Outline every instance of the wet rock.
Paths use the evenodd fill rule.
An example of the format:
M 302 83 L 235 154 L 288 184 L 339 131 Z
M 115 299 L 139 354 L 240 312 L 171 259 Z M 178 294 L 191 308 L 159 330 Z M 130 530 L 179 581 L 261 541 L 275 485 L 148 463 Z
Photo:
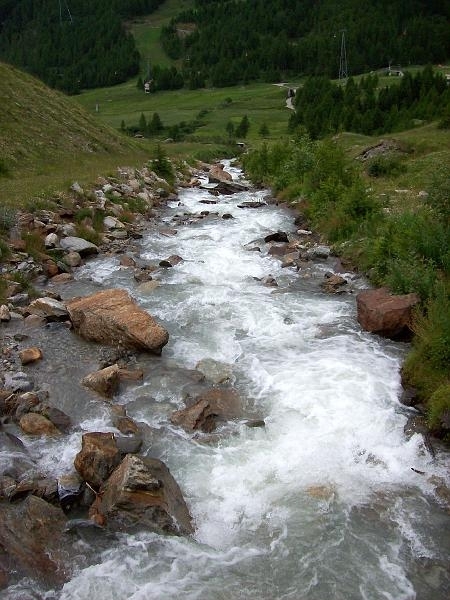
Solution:
M 45 403 L 38 406 L 39 413 L 52 422 L 59 431 L 66 432 L 70 430 L 72 424 L 69 416 L 65 413 L 56 407 Z M 35 412 L 36 408 L 32 411 Z
M 12 374 L 9 373 L 5 374 L 5 387 L 15 392 L 26 392 L 32 390 L 34 385 L 30 377 L 25 373 L 20 371 Z
M 308 249 L 305 253 L 305 258 L 309 260 L 320 260 L 327 259 L 331 253 L 331 249 L 327 246 L 323 246 L 319 245 Z
M 128 348 L 134 348 L 160 354 L 163 347 L 168 341 L 169 336 L 167 331 L 160 325 L 145 311 L 137 306 L 125 290 L 117 289 L 113 289 L 100 292 L 91 296 L 75 299 L 67 304 L 68 311 L 76 332 L 83 337 L 89 340 L 115 346 L 117 345 Z
M 98 503 L 93 509 L 104 516 L 109 526 L 127 529 L 134 527 L 149 529 L 159 532 L 177 534 L 189 534 L 193 532 L 191 518 L 180 489 L 167 467 L 158 459 L 138 457 L 130 454 L 125 457 L 120 465 L 101 488 Z
M 325 278 L 321 285 L 322 290 L 327 293 L 336 294 L 342 293 L 344 290 L 341 288 L 348 283 L 346 279 L 336 274 L 332 274 L 330 275 L 325 275 Z
M 135 421 L 129 417 L 125 416 L 114 418 L 113 422 L 114 426 L 124 435 L 133 435 L 139 433 L 139 427 Z
M 77 267 L 81 265 L 82 259 L 80 253 L 75 251 L 70 251 L 63 257 L 63 261 L 67 266 L 72 267 Z
M 30 435 L 49 436 L 56 436 L 62 434 L 52 422 L 41 414 L 31 413 L 26 413 L 19 419 L 19 425 L 24 432 Z
M 51 283 L 57 285 L 66 283 L 73 280 L 73 275 L 70 273 L 61 273 L 51 278 Z
M 59 586 L 69 578 L 70 571 L 68 566 L 65 562 L 69 545 L 63 534 L 66 520 L 62 510 L 31 494 L 22 502 L 12 504 L 0 504 L 0 546 L 3 550 L 1 558 L 2 565 L 6 565 L 8 569 L 37 579 L 48 585 Z
M 259 208 L 265 206 L 267 206 L 267 203 L 262 201 L 246 201 L 239 204 L 236 206 L 239 208 L 244 208 L 242 209 L 249 208 Z
M 265 277 L 260 280 L 265 286 L 272 287 L 278 287 L 278 283 L 274 277 L 270 274 L 269 275 Z
M 357 295 L 357 319 L 363 329 L 370 332 L 393 339 L 409 339 L 412 333 L 411 327 L 412 309 L 417 306 L 420 300 L 417 294 L 398 295 L 394 296 L 385 288 L 379 288 L 377 289 L 365 290 Z
M 214 384 L 220 384 L 228 382 L 232 379 L 233 372 L 230 364 L 220 362 L 213 359 L 206 358 L 198 362 L 196 366 L 196 370 L 203 374 L 208 381 Z
M 246 426 L 250 428 L 265 428 L 265 421 L 261 419 L 257 420 L 249 420 L 244 422 L 245 426 Z
M 144 373 L 142 369 L 127 369 L 119 368 L 119 375 L 120 381 L 139 381 L 143 379 Z
M 64 250 L 71 252 L 78 252 L 80 256 L 85 257 L 99 252 L 99 248 L 94 244 L 80 237 L 68 236 L 69 237 L 62 238 L 60 242 L 60 247 Z
M 82 384 L 87 387 L 95 391 L 106 398 L 112 398 L 118 390 L 120 382 L 119 369 L 119 365 L 115 364 L 89 374 L 82 379 Z
M 84 487 L 84 482 L 77 473 L 72 473 L 70 474 L 61 476 L 57 482 L 57 489 L 58 497 L 61 507 L 65 513 L 69 512 L 72 508 L 80 502 Z
M 269 247 L 268 254 L 271 256 L 280 256 L 280 257 L 285 255 L 287 251 L 287 244 L 275 244 L 275 243 Z
M 276 231 L 278 232 L 271 233 L 264 237 L 264 241 L 265 243 L 274 242 L 289 242 L 289 239 L 287 233 L 283 231 Z
M 120 463 L 121 458 L 121 454 L 118 448 L 113 434 L 100 432 L 85 433 L 82 437 L 82 449 L 76 456 L 74 462 L 75 468 L 82 478 L 90 484 L 93 488 L 98 489 Z
M 233 215 L 230 213 L 225 213 L 222 215 L 222 219 L 225 220 L 227 220 L 234 219 Z
M 178 264 L 183 261 L 182 257 L 181 257 L 177 255 L 172 255 L 165 259 L 159 262 L 159 266 L 166 268 L 169 268 L 174 266 Z
M 186 431 L 191 432 L 196 430 L 200 430 L 206 433 L 214 431 L 219 423 L 239 416 L 241 412 L 241 402 L 239 396 L 236 391 L 230 388 L 221 389 L 219 388 L 212 388 L 196 398 L 196 402 L 187 408 L 174 412 L 171 416 L 171 422 L 176 425 L 183 427 Z
M 28 312 L 31 314 L 36 315 L 50 321 L 53 320 L 64 320 L 68 318 L 68 312 L 64 303 L 51 297 L 44 297 L 33 300 L 28 307 Z
M 126 437 L 117 436 L 115 437 L 117 446 L 122 456 L 129 454 L 135 454 L 139 453 L 142 447 L 143 442 L 142 438 L 138 435 L 129 435 L 128 433 Z
M 30 315 L 28 315 L 24 320 L 24 326 L 27 328 L 32 329 L 42 327 L 46 324 L 46 321 L 44 317 L 34 314 Z
M 218 183 L 224 181 L 232 181 L 233 179 L 231 174 L 224 170 L 224 166 L 221 164 L 215 164 L 217 165 L 212 165 L 209 171 L 208 177 L 210 183 Z
M 19 353 L 19 357 L 23 366 L 37 361 L 41 359 L 43 355 L 41 349 L 36 347 L 31 347 L 21 350 Z

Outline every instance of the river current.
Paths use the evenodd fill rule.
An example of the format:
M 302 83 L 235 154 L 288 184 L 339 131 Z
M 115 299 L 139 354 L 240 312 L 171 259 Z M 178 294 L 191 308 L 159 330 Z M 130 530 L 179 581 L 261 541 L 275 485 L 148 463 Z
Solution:
M 149 294 L 141 294 L 130 273 L 120 268 L 118 259 L 105 257 L 90 262 L 78 272 L 78 288 L 123 287 L 169 331 L 171 337 L 160 358 L 149 359 L 145 381 L 128 386 L 116 401 L 127 406 L 128 415 L 148 426 L 144 453 L 164 460 L 181 487 L 197 528 L 193 537 L 162 536 L 146 531 L 102 541 L 96 553 L 80 562 L 73 577 L 59 592 L 46 591 L 43 597 L 65 600 L 185 600 L 445 600 L 450 592 L 448 516 L 435 498 L 432 476 L 446 478 L 445 457 L 431 456 L 417 433 L 408 439 L 403 431 L 409 412 L 398 400 L 401 391 L 399 369 L 407 346 L 362 332 L 356 320 L 355 294 L 326 295 L 318 285 L 332 265 L 329 261 L 317 262 L 299 273 L 264 252 L 250 251 L 248 244 L 278 230 L 295 232 L 292 214 L 282 207 L 238 208 L 239 202 L 264 198 L 263 190 L 218 197 L 218 204 L 209 207 L 199 201 L 212 197 L 206 190 L 185 189 L 164 214 L 168 227 L 174 214 L 200 212 L 205 209 L 232 214 L 234 219 L 207 219 L 179 228 L 176 236 L 151 233 L 142 240 L 142 258 L 156 261 L 178 253 L 185 261 L 158 274 L 161 285 Z M 232 423 L 210 441 L 193 436 L 170 424 L 170 413 L 185 406 L 182 400 L 183 373 L 205 358 L 229 365 L 234 387 L 240 392 L 246 417 L 265 420 L 265 428 L 248 428 L 243 419 Z M 63 452 L 51 446 L 39 449 L 42 463 L 51 473 L 70 468 L 81 441 L 79 433 L 70 435 Z M 76 416 L 84 430 L 114 431 L 102 403 L 89 401 Z M 74 542 L 81 556 L 94 539 L 82 537 Z M 279 287 L 267 287 L 257 280 L 272 274 Z M 365 287 L 365 281 L 354 277 L 352 289 Z M 8 592 L 10 598 L 20 598 L 20 586 Z M 229 167 L 237 179 L 240 171 Z

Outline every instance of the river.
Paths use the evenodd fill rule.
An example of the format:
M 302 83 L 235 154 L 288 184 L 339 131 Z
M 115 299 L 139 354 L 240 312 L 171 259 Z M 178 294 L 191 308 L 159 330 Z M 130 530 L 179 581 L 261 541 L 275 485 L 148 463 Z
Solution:
M 401 390 L 399 370 L 407 346 L 362 332 L 356 320 L 355 294 L 327 295 L 318 287 L 331 261 L 316 262 L 300 273 L 263 252 L 249 251 L 249 243 L 277 230 L 295 232 L 292 214 L 283 207 L 237 208 L 243 200 L 264 198 L 263 190 L 218 197 L 218 204 L 209 207 L 199 201 L 212 197 L 206 190 L 185 189 L 163 214 L 168 227 L 176 213 L 198 213 L 205 209 L 232 214 L 234 219 L 206 218 L 194 224 L 179 227 L 176 237 L 152 233 L 142 239 L 141 258 L 155 261 L 177 253 L 185 261 L 158 274 L 161 285 L 150 294 L 140 294 L 131 274 L 112 256 L 91 261 L 79 271 L 76 284 L 81 294 L 100 287 L 124 287 L 171 332 L 161 358 L 149 358 L 144 382 L 128 386 L 116 401 L 127 406 L 128 415 L 147 426 L 144 453 L 164 460 L 182 489 L 197 528 L 192 538 L 162 536 L 149 532 L 103 539 L 94 554 L 90 549 L 96 541 L 87 535 L 74 540 L 80 556 L 76 573 L 61 591 L 46 591 L 42 597 L 64 600 L 166 600 L 330 600 L 445 600 L 450 592 L 448 515 L 436 500 L 430 477 L 446 477 L 445 456 L 431 457 L 417 433 L 408 439 L 403 431 L 409 411 L 398 402 Z M 243 399 L 246 418 L 264 419 L 266 427 L 248 428 L 244 418 L 228 425 L 214 439 L 193 436 L 170 424 L 170 413 L 184 406 L 181 392 L 187 384 L 186 372 L 205 358 L 229 365 L 233 383 Z M 67 391 L 62 408 L 74 415 L 84 430 L 114 431 L 103 403 Z M 38 448 L 47 471 L 69 470 L 80 443 L 80 432 L 69 435 L 63 451 L 57 445 Z M 55 362 L 64 342 L 56 330 L 52 343 Z M 267 287 L 257 280 L 271 274 L 279 287 Z M 15 586 L 3 598 L 19 599 L 22 586 Z M 350 275 L 354 291 L 367 285 L 363 280 Z M 240 171 L 229 167 L 237 179 Z

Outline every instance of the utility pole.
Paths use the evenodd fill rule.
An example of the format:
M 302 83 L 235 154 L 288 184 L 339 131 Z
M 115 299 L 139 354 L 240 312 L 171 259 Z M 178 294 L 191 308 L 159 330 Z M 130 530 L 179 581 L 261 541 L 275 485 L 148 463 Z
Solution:
M 67 12 L 68 19 L 72 25 L 73 21 L 72 16 L 70 11 L 66 0 L 59 0 L 59 11 L 60 21 L 60 25 L 62 25 L 63 19 L 63 9 L 62 2 L 64 1 L 65 8 L 65 12 Z
M 339 82 L 345 83 L 348 77 L 348 69 L 346 49 L 345 34 L 344 28 L 341 32 L 342 33 L 341 40 L 340 58 L 339 73 Z

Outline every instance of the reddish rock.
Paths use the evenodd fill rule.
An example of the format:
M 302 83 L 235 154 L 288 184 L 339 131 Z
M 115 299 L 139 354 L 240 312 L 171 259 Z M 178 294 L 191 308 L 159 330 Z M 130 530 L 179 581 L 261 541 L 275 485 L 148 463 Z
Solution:
M 24 349 L 18 353 L 22 364 L 22 365 L 26 365 L 37 361 L 41 359 L 43 355 L 41 349 L 34 347 Z
M 91 432 L 83 435 L 82 440 L 82 449 L 76 456 L 74 462 L 74 466 L 83 479 L 96 489 L 105 481 L 116 467 L 120 464 L 121 454 L 118 448 L 113 434 L 100 432 Z
M 66 305 L 76 332 L 86 339 L 110 345 L 149 351 L 155 354 L 160 354 L 163 346 L 168 342 L 168 332 L 151 317 L 146 311 L 142 309 L 134 302 L 126 291 L 121 289 L 110 289 L 95 294 L 91 296 L 74 299 Z
M 221 164 L 216 164 L 211 167 L 209 173 L 209 183 L 218 183 L 224 181 L 232 181 L 232 175 L 224 170 L 224 166 Z
M 393 295 L 385 288 L 379 288 L 360 292 L 357 296 L 357 315 L 358 321 L 363 329 L 392 339 L 408 339 L 411 335 L 411 320 L 413 308 L 418 305 L 420 300 L 417 294 L 397 295 Z
M 67 550 L 71 545 L 70 540 L 65 538 L 64 530 L 66 519 L 61 509 L 51 505 L 32 494 L 22 502 L 11 504 L 0 504 L 0 547 L 2 551 L 0 555 L 1 567 L 7 571 L 14 571 L 42 581 L 51 586 L 63 584 L 70 576 L 69 567 L 64 563 L 67 559 Z
M 51 436 L 60 435 L 61 433 L 51 421 L 42 415 L 33 413 L 27 413 L 20 418 L 19 425 L 24 432 L 31 435 L 40 435 Z
M 120 369 L 116 363 L 101 370 L 89 374 L 82 379 L 82 384 L 107 398 L 112 398 L 119 388 L 120 378 Z
M 178 534 L 183 533 L 192 533 L 193 529 L 190 515 L 179 486 L 164 463 L 157 459 L 140 457 L 128 454 L 100 490 L 99 499 L 92 512 L 104 516 L 106 521 L 110 525 L 117 525 L 120 529 L 136 526 L 143 527 L 162 532 Z
M 239 396 L 234 389 L 228 389 L 212 388 L 196 398 L 196 402 L 191 406 L 173 413 L 171 417 L 171 422 L 182 427 L 189 432 L 196 430 L 200 430 L 207 433 L 213 431 L 217 426 L 218 422 L 237 417 L 241 414 L 241 404 Z
M 333 274 L 327 277 L 327 275 L 324 280 L 321 284 L 321 287 L 325 292 L 333 294 L 338 294 L 344 292 L 341 288 L 347 284 L 347 280 L 339 275 Z

